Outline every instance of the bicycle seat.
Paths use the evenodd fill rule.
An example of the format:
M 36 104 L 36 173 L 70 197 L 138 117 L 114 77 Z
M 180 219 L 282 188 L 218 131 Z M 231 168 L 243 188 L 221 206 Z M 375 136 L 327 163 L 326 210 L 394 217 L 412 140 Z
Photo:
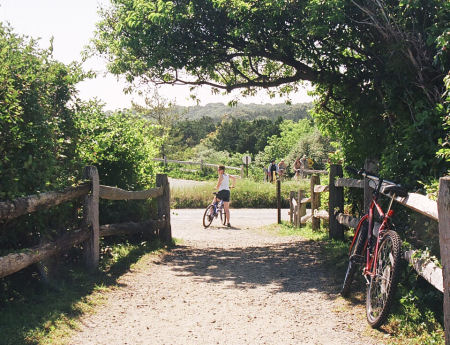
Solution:
M 394 195 L 393 194 L 400 197 L 404 197 L 408 196 L 408 193 L 406 189 L 401 186 L 397 185 L 387 185 L 382 188 L 382 193 Z

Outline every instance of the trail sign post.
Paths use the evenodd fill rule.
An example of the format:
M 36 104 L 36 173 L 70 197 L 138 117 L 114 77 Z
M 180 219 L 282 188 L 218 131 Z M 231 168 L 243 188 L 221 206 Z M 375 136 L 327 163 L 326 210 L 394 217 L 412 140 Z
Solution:
M 246 177 L 248 177 L 248 164 L 251 163 L 251 156 L 247 155 L 246 155 L 242 157 L 243 163 L 245 164 L 246 170 Z

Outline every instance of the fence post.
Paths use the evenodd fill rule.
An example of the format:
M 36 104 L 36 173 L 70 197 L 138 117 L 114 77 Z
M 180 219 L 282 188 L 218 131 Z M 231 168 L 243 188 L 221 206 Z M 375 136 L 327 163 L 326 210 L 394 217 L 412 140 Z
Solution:
M 334 164 L 330 165 L 329 182 L 329 231 L 330 229 L 329 236 L 332 239 L 344 239 L 344 230 L 343 226 L 337 221 L 336 216 L 339 213 L 343 213 L 344 203 L 344 191 L 343 187 L 335 187 L 335 181 L 336 177 L 343 177 L 343 173 L 342 166 Z
M 244 177 L 244 167 L 242 164 L 240 167 L 240 176 L 242 180 Z
M 314 186 L 320 184 L 320 179 L 319 175 L 312 175 L 310 181 L 311 204 L 312 220 L 312 230 L 316 230 L 320 229 L 320 218 L 318 218 L 314 217 L 314 210 L 319 208 L 320 206 L 320 193 L 315 193 L 314 190 Z
M 278 180 L 276 182 L 277 204 L 277 223 L 280 224 L 281 224 L 281 182 L 282 181 Z
M 440 252 L 443 269 L 443 283 L 444 303 L 443 308 L 445 336 L 445 344 L 450 345 L 450 176 L 440 178 L 439 186 L 438 205 L 439 231 Z
M 294 208 L 292 203 L 292 199 L 295 198 L 295 193 L 294 191 L 290 191 L 289 197 L 290 211 L 290 221 L 291 225 L 293 222 L 293 218 L 294 220 L 293 216 Z
M 84 202 L 83 229 L 90 229 L 90 237 L 84 244 L 84 253 L 85 263 L 89 270 L 93 271 L 98 268 L 99 260 L 99 177 L 97 169 L 95 166 L 86 166 L 83 173 L 84 178 L 91 180 L 91 192 L 85 197 Z
M 164 227 L 160 230 L 159 234 L 159 238 L 164 242 L 169 244 L 172 240 L 171 228 L 170 217 L 170 188 L 167 175 L 163 174 L 156 174 L 156 187 L 163 187 L 163 194 L 157 199 L 158 219 L 165 219 Z
M 200 163 L 200 169 L 202 173 L 204 169 L 204 167 L 203 158 L 202 160 L 201 158 Z
M 164 160 L 164 171 L 166 171 L 167 165 L 167 158 L 164 154 L 163 158 Z
M 306 194 L 304 190 L 299 190 L 298 199 L 299 197 L 298 206 L 298 223 L 299 227 L 302 227 L 302 223 L 301 221 L 302 217 L 306 215 L 306 203 L 301 203 L 302 199 L 306 197 Z
M 369 182 L 370 180 L 366 178 L 364 178 L 364 212 L 365 214 L 368 210 L 372 200 L 372 194 L 373 189 L 369 186 Z M 366 159 L 364 166 L 364 170 L 367 172 L 372 172 L 370 173 L 376 174 L 378 171 L 378 162 L 375 160 L 370 159 Z

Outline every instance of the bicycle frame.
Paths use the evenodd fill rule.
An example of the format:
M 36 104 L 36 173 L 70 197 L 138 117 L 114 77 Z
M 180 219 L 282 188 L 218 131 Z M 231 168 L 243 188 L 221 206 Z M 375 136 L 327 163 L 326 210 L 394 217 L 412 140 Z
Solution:
M 389 220 L 395 212 L 391 209 L 394 197 L 392 197 L 386 213 L 385 213 L 377 202 L 380 188 L 382 184 L 382 180 L 380 180 L 376 190 L 373 195 L 371 203 L 368 210 L 368 213 L 362 217 L 358 225 L 350 248 L 350 253 L 355 243 L 362 225 L 368 219 L 368 232 L 363 249 L 363 253 L 365 253 L 365 265 L 363 270 L 363 274 L 368 282 L 367 276 L 373 277 L 376 275 L 377 265 L 375 258 L 377 257 L 379 246 L 385 232 L 389 227 Z M 382 220 L 381 224 L 376 235 L 375 249 L 369 248 L 369 243 L 373 242 L 371 240 L 374 235 L 373 230 L 375 225 L 374 216 L 374 210 L 376 210 Z
M 384 212 L 377 202 L 377 198 L 378 197 L 374 196 L 370 205 L 368 215 L 369 225 L 368 227 L 369 231 L 366 243 L 364 248 L 366 255 L 366 264 L 363 271 L 363 275 L 374 277 L 376 273 L 377 267 L 377 262 L 374 260 L 377 256 L 379 245 L 382 239 L 385 232 L 388 228 L 389 224 L 389 220 L 393 215 L 394 213 L 391 209 L 392 203 L 392 199 L 387 211 L 385 214 Z M 373 230 L 375 225 L 374 218 L 374 209 L 376 209 L 379 215 L 382 220 L 381 224 L 376 235 L 375 249 L 372 252 L 371 248 L 367 248 L 373 235 L 374 237 Z

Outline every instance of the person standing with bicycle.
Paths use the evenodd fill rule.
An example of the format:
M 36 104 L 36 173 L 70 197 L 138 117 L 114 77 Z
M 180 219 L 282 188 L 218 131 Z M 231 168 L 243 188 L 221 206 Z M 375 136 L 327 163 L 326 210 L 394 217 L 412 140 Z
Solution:
M 229 208 L 230 200 L 230 188 L 234 188 L 236 179 L 234 176 L 225 173 L 225 166 L 221 165 L 218 168 L 218 181 L 216 187 L 219 190 L 215 198 L 223 201 L 227 222 L 227 227 L 231 227 L 230 222 L 230 212 Z M 230 187 L 230 177 L 232 180 L 232 184 Z

